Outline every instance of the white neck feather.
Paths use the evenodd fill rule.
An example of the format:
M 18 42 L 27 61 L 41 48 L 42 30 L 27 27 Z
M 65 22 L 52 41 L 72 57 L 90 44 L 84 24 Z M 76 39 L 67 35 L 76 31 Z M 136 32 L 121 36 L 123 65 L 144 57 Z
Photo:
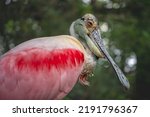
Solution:
M 75 32 L 74 27 L 75 22 L 73 22 L 70 27 L 69 32 L 70 30 L 70 35 L 76 38 L 77 38 L 77 36 Z

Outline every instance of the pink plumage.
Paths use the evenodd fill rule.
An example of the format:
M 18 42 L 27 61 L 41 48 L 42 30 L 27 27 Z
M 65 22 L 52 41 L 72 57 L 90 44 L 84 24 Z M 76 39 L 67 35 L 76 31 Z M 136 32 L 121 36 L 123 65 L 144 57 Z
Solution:
M 84 61 L 84 52 L 82 51 L 82 47 L 77 44 L 78 42 L 75 38 L 68 36 L 57 36 L 55 37 L 49 37 L 34 39 L 21 44 L 8 52 L 2 56 L 1 55 L 0 62 L 0 99 L 61 99 L 69 93 L 78 80 L 79 75 L 80 75 L 83 68 Z

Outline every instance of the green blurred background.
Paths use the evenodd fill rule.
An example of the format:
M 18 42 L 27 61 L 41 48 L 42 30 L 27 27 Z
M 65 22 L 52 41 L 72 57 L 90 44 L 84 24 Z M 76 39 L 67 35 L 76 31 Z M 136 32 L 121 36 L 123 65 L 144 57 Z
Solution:
M 65 34 L 69 34 L 69 27 L 72 21 L 80 17 L 86 13 L 93 13 L 99 20 L 102 36 L 105 42 L 107 49 L 113 58 L 123 71 L 129 80 L 131 84 L 131 89 L 128 91 L 124 91 L 121 85 L 112 68 L 106 60 L 99 60 L 95 70 L 94 75 L 89 78 L 90 83 L 90 87 L 82 86 L 78 82 L 71 92 L 65 99 L 150 99 L 150 92 L 149 94 L 150 86 L 150 31 L 150 0 L 84 0 L 0 0 L 0 55 L 1 55 L 10 49 L 19 44 L 30 39 L 43 36 L 49 36 Z

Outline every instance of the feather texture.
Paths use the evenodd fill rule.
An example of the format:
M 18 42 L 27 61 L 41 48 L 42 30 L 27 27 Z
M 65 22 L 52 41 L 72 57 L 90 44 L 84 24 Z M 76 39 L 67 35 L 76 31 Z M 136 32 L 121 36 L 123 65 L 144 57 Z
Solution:
M 34 39 L 24 43 L 11 50 L 4 55 L 0 58 L 0 99 L 61 99 L 69 93 L 78 80 L 78 78 L 82 71 L 85 59 L 84 58 L 84 53 L 81 51 L 82 49 L 76 40 L 71 39 L 74 37 L 66 36 L 59 36 L 57 37 L 52 37 L 48 38 L 48 37 L 44 38 Z M 59 43 L 59 46 L 56 44 Z M 57 43 L 55 43 L 56 41 L 57 39 Z

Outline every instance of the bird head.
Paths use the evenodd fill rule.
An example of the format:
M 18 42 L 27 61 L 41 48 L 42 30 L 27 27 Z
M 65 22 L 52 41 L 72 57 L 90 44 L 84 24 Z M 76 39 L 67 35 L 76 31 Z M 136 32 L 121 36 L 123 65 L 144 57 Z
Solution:
M 96 29 L 98 25 L 98 22 L 95 16 L 91 14 L 86 14 L 80 19 L 83 20 L 85 24 L 85 28 L 87 29 L 89 33 Z
M 78 39 L 86 45 L 93 54 L 99 58 L 104 57 L 109 61 L 118 77 L 123 86 L 127 89 L 131 88 L 129 83 L 128 80 L 120 69 L 117 65 L 113 60 L 105 48 L 101 36 L 99 28 L 98 22 L 95 16 L 91 14 L 85 14 L 83 17 L 78 19 L 71 24 L 70 31 L 71 35 Z
M 94 38 L 91 38 L 91 36 L 92 32 L 97 31 L 95 32 L 100 32 L 99 29 L 98 21 L 96 17 L 94 15 L 90 14 L 85 14 L 84 16 L 78 19 L 71 24 L 70 29 L 70 34 L 81 41 L 82 42 L 87 45 L 87 46 L 93 54 L 99 58 L 103 57 L 103 55 L 98 47 L 97 43 L 92 39 Z M 99 34 L 101 33 L 96 33 Z

